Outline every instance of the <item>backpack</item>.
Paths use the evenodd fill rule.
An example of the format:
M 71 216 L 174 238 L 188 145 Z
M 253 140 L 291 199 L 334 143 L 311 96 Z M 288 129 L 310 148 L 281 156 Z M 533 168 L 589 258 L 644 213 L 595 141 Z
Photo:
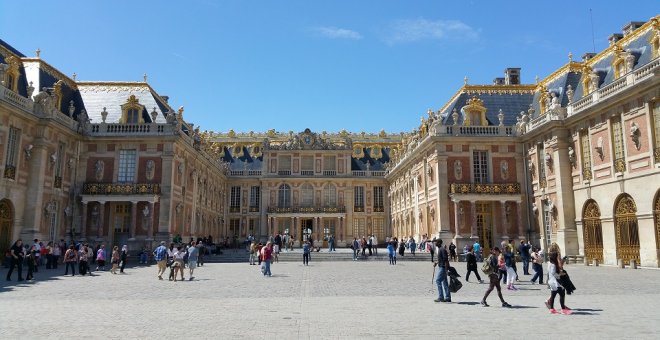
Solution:
M 494 273 L 494 269 L 491 265 L 491 263 L 492 255 L 490 255 L 484 262 L 481 269 L 484 274 L 489 275 L 493 273 Z

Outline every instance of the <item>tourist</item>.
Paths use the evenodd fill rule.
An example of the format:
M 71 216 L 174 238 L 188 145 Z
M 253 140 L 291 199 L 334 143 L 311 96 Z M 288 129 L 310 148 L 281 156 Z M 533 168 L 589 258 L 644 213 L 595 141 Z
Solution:
M 477 270 L 477 263 L 473 248 L 470 248 L 466 256 L 467 267 L 466 282 L 469 282 L 469 277 L 471 272 L 474 272 L 479 283 L 483 283 L 483 280 L 481 279 L 479 274 Z
M 329 252 L 336 251 L 335 246 L 335 240 L 333 234 L 329 235 L 328 240 Z
M 530 275 L 529 272 L 530 248 L 530 247 L 529 243 L 526 243 L 525 240 L 521 240 L 518 249 L 519 254 L 520 252 L 521 259 L 523 263 L 523 271 L 524 275 Z
M 456 245 L 451 241 L 449 247 L 449 251 L 450 259 L 453 261 L 457 261 Z
M 378 253 L 378 240 L 376 236 L 377 235 L 372 235 L 372 245 L 374 254 L 377 255 Z
M 516 280 L 517 276 L 513 268 L 515 261 L 515 256 L 512 251 L 511 247 L 507 246 L 505 249 L 504 258 L 504 264 L 505 264 L 507 288 L 509 290 L 519 290 L 514 286 L 513 282 Z
M 156 248 L 153 253 L 155 260 L 157 264 L 157 276 L 159 280 L 163 280 L 162 275 L 166 271 L 168 253 L 167 251 L 167 247 L 165 246 L 166 242 L 161 240 L 160 246 Z
M 35 272 L 38 272 L 38 266 L 41 265 L 41 245 L 38 239 L 35 238 L 34 241 L 34 245 L 36 253 L 36 260 L 37 268 L 35 268 Z
M 436 245 L 438 248 L 438 261 L 433 265 L 436 265 L 435 277 L 435 281 L 437 286 L 438 292 L 438 298 L 433 301 L 437 302 L 451 302 L 451 294 L 449 290 L 447 279 L 447 273 L 449 269 L 449 256 L 447 251 L 442 245 L 443 242 L 441 238 L 436 241 Z
M 308 241 L 305 241 L 303 245 L 303 264 L 304 266 L 308 266 L 309 265 L 310 249 L 310 245 Z
M 435 261 L 434 257 L 435 249 L 435 237 L 431 242 L 427 242 L 426 244 L 426 248 L 429 253 L 430 253 L 431 257 L 431 261 L 433 262 Z
M 52 269 L 53 267 L 53 242 L 51 241 L 52 242 L 48 242 L 46 247 L 45 248 L 46 265 L 46 269 Z
M 361 252 L 362 257 L 366 257 L 367 242 L 365 236 L 363 236 L 360 242 Z
M 396 256 L 395 245 L 394 247 L 395 242 L 394 241 L 390 241 L 387 245 L 387 249 L 389 258 L 389 264 L 392 265 L 396 265 Z
M 188 249 L 188 259 L 189 277 L 189 281 L 192 281 L 194 278 L 193 273 L 195 268 L 197 267 L 200 250 L 202 246 L 202 241 L 198 241 L 196 247 L 195 245 L 191 245 Z
M 23 244 L 21 239 L 18 239 L 12 246 L 10 249 L 10 253 L 11 257 L 9 266 L 9 270 L 6 277 L 6 281 L 11 281 L 11 276 L 15 268 L 17 268 L 18 281 L 23 281 L 22 269 L 23 265 L 24 252 L 22 244 Z
M 367 247 L 369 252 L 369 256 L 372 256 L 373 254 L 372 250 L 373 244 L 373 240 L 371 236 L 372 235 L 370 235 L 367 241 Z
M 496 288 L 498 296 L 502 304 L 502 307 L 512 307 L 503 298 L 501 290 L 500 281 L 497 273 L 498 263 L 498 259 L 501 254 L 499 248 L 495 247 L 491 249 L 491 255 L 485 260 L 489 266 L 489 272 L 485 272 L 489 278 L 489 287 L 486 292 L 480 304 L 485 307 L 490 307 L 487 303 L 487 298 L 494 288 Z
M 59 244 L 55 244 L 52 248 L 51 253 L 52 258 L 51 263 L 51 267 L 52 269 L 56 269 L 58 268 L 58 264 L 62 252 L 62 248 Z
M 128 253 L 128 249 L 127 245 L 123 245 L 120 254 L 120 273 L 123 274 L 124 274 L 124 270 L 126 266 L 127 262 Z
M 177 274 L 180 273 L 181 281 L 185 280 L 184 279 L 184 273 L 183 273 L 185 266 L 184 261 L 184 257 L 186 253 L 183 248 L 183 246 L 179 245 L 174 253 L 174 262 L 172 265 L 174 271 L 173 276 L 173 281 L 176 282 L 177 280 Z
M 482 261 L 482 253 L 481 246 L 478 241 L 479 240 L 476 240 L 472 247 L 474 251 L 476 258 L 477 256 L 477 261 L 480 262 Z
M 358 256 L 359 242 L 356 237 L 355 237 L 352 243 L 353 257 L 353 261 L 357 261 Z
M 251 243 L 249 253 L 249 265 L 255 265 L 256 251 L 256 242 L 253 240 Z
M 35 271 L 37 265 L 36 258 L 36 247 L 33 245 L 27 254 L 26 258 L 27 262 L 28 270 L 26 278 L 27 281 L 30 281 L 34 279 L 33 274 Z
M 533 285 L 537 279 L 538 277 L 539 284 L 543 284 L 543 269 L 542 265 L 544 261 L 543 262 L 543 257 L 539 252 L 540 249 L 538 247 L 534 247 L 532 251 L 531 257 L 532 259 L 532 267 L 535 273 L 530 281 Z
M 78 254 L 79 259 L 78 263 L 79 271 L 80 275 L 83 276 L 88 273 L 87 272 L 89 267 L 88 264 L 88 248 L 86 244 L 79 249 Z
M 398 263 L 397 262 L 397 253 L 398 239 L 395 237 L 394 236 L 390 242 L 394 251 L 393 255 L 394 259 L 394 264 Z
M 116 270 L 117 270 L 119 262 L 120 257 L 119 253 L 119 249 L 118 246 L 114 246 L 112 251 L 111 258 L 111 264 L 112 266 L 110 272 L 113 274 L 117 274 Z
M 263 247 L 262 243 L 260 241 L 255 248 L 255 252 L 257 257 L 259 267 L 260 265 L 261 267 L 262 261 L 261 250 Z
M 560 296 L 561 313 L 567 315 L 572 313 L 571 309 L 565 305 L 565 290 L 562 286 L 559 281 L 562 270 L 562 266 L 560 263 L 560 251 L 553 251 L 549 253 L 548 272 L 548 284 L 551 290 L 551 295 L 549 299 L 545 301 L 545 305 L 550 311 L 550 313 L 555 314 L 560 313 L 554 309 L 554 302 L 556 295 Z
M 506 283 L 507 279 L 507 274 L 504 255 L 503 253 L 499 252 L 499 254 L 497 258 L 498 262 L 497 264 L 497 268 L 499 276 L 498 276 L 502 283 Z M 503 247 L 503 250 L 506 251 L 506 247 Z
M 106 254 L 105 249 L 105 245 L 101 243 L 100 247 L 96 253 L 96 257 L 97 265 L 96 269 L 98 272 L 99 268 L 101 271 L 105 271 Z
M 65 271 L 65 275 L 68 275 L 68 271 L 70 267 L 71 268 L 72 274 L 70 275 L 75 276 L 75 266 L 77 259 L 78 255 L 76 250 L 73 244 L 71 244 L 68 249 L 65 253 L 64 258 L 65 266 L 66 264 Z
M 415 241 L 414 237 L 411 236 L 409 240 L 408 245 L 409 249 L 412 254 L 412 256 L 415 256 L 415 251 L 417 246 Z
M 466 255 L 469 253 L 472 248 L 473 250 L 473 247 L 468 246 L 467 242 L 464 246 L 463 250 L 463 254 Z M 476 255 L 475 256 L 476 258 Z
M 263 264 L 262 271 L 263 275 L 266 276 L 270 277 L 272 275 L 270 270 L 272 258 L 273 249 L 273 245 L 270 241 L 266 243 L 266 244 L 261 250 L 262 260 Z
M 399 255 L 404 256 L 405 248 L 405 240 L 402 239 L 400 243 L 399 241 L 398 247 Z

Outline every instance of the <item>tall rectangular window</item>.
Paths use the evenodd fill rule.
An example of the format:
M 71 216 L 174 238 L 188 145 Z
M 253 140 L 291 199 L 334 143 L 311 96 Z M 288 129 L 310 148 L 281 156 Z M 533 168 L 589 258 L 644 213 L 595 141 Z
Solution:
M 545 160 L 544 158 L 545 154 L 544 149 L 544 145 L 542 144 L 538 144 L 537 150 L 537 160 L 539 176 L 539 182 L 541 186 L 541 187 L 545 187 L 547 182 L 546 181 Z
M 552 212 L 549 205 L 546 203 L 542 205 L 543 209 L 543 222 L 545 237 L 546 248 L 547 250 L 550 246 L 552 242 L 552 230 L 551 226 Z
M 133 149 L 129 150 L 125 149 L 121 149 L 119 155 L 118 181 L 119 182 L 124 183 L 133 182 L 135 178 L 136 160 L 137 155 L 137 151 Z
M 240 219 L 236 218 L 232 218 L 229 222 L 229 234 L 237 238 L 240 236 Z
M 374 195 L 374 211 L 377 212 L 384 212 L 384 198 L 383 193 L 384 195 L 383 187 L 381 186 L 375 186 L 373 191 Z
M 326 171 L 331 171 L 336 170 L 336 157 L 334 156 L 325 156 L 323 159 L 323 170 Z
M 250 201 L 249 208 L 250 206 L 250 211 L 259 211 L 260 199 L 260 187 L 258 186 L 252 186 L 250 189 Z
M 384 232 L 384 219 L 380 218 L 374 218 L 373 221 L 373 228 L 372 232 L 377 238 L 377 240 L 384 240 L 385 235 Z
M 230 212 L 239 212 L 240 210 L 241 186 L 233 186 L 231 187 L 230 196 Z
M 487 151 L 482 151 L 475 150 L 473 153 L 473 162 L 474 182 L 483 184 L 488 183 L 488 155 Z
M 660 101 L 656 101 L 653 105 L 653 119 L 654 145 L 654 157 L 656 163 L 660 163 Z
M 614 164 L 616 172 L 624 172 L 626 167 L 625 166 L 625 154 L 623 136 L 623 129 L 621 120 L 618 116 L 614 118 L 613 117 L 611 122 L 612 130 L 612 137 L 614 148 Z
M 362 186 L 357 186 L 355 187 L 354 188 L 354 211 L 357 212 L 364 212 L 364 187 Z
M 313 176 L 314 174 L 314 156 L 302 156 L 301 159 L 301 175 L 306 176 Z
M 21 130 L 10 125 L 7 143 L 6 159 L 4 173 L 4 178 L 15 179 L 18 157 L 18 149 L 20 141 Z
M 357 218 L 353 220 L 353 235 L 354 237 L 359 238 L 363 236 L 366 236 L 366 228 L 365 219 L 359 218 Z
M 257 231 L 259 227 L 259 219 L 256 219 L 252 218 L 254 219 L 249 219 L 248 232 L 247 230 L 248 235 L 253 235 L 253 236 L 257 234 Z
M 53 201 L 52 204 L 50 212 L 50 216 L 48 216 L 49 230 L 49 240 L 51 240 L 55 241 L 56 239 L 57 234 L 58 214 L 58 205 L 56 201 Z
M 286 155 L 288 156 L 279 156 L 278 159 L 278 174 L 283 175 L 290 175 L 291 173 L 291 156 Z
M 54 187 L 57 188 L 61 188 L 62 186 L 62 171 L 64 159 L 65 149 L 65 144 L 60 142 L 59 144 L 58 142 L 58 148 L 56 154 L 55 174 Z
M 582 173 L 584 180 L 591 180 L 592 176 L 591 167 L 592 167 L 591 162 L 591 146 L 590 142 L 589 131 L 587 130 L 580 134 L 581 156 Z

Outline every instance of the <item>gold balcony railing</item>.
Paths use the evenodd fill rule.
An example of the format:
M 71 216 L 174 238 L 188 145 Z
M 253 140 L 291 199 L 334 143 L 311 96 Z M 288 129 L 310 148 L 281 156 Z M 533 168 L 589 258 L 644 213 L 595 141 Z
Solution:
M 160 184 L 134 183 L 83 183 L 83 194 L 88 195 L 121 195 L 144 194 L 160 194 Z
M 341 206 L 337 206 L 335 207 L 268 207 L 267 211 L 269 214 L 288 213 L 345 213 L 346 211 L 345 207 Z
M 521 192 L 520 183 L 502 183 L 494 184 L 472 183 L 450 183 L 450 194 L 487 194 L 491 195 L 506 194 L 520 194 Z

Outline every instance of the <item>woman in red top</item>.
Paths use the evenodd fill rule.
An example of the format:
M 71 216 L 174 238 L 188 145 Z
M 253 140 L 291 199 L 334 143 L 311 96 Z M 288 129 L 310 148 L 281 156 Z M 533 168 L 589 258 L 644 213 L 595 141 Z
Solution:
M 272 276 L 271 272 L 270 267 L 272 260 L 272 258 L 273 246 L 271 242 L 267 242 L 266 246 L 262 248 L 261 252 L 262 264 L 263 262 L 262 272 L 264 276 Z

